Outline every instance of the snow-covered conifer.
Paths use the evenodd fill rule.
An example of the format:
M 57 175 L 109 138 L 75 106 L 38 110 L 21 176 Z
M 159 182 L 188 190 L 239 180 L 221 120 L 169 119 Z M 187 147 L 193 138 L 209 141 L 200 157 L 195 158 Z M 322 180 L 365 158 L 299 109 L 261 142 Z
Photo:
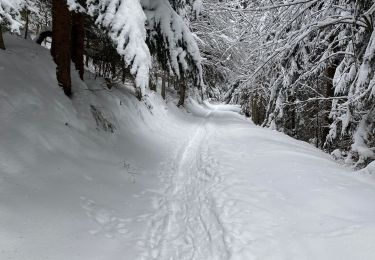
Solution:
M 20 9 L 23 7 L 24 1 L 25 0 L 0 0 L 0 24 L 4 24 L 10 31 L 15 32 L 19 32 L 19 30 L 22 25 L 20 13 Z
M 159 52 L 165 54 L 166 62 L 173 73 L 179 77 L 183 73 L 191 71 L 197 80 L 197 84 L 202 84 L 202 78 L 201 59 L 198 47 L 188 27 L 183 20 L 172 7 L 168 0 L 111 0 L 107 1 L 99 0 L 88 0 L 88 12 L 96 18 L 96 23 L 106 29 L 110 38 L 114 43 L 118 53 L 123 57 L 126 64 L 131 67 L 131 72 L 135 77 L 135 81 L 141 92 L 144 93 L 144 89 L 148 85 L 149 71 L 151 67 L 151 51 L 155 45 Z

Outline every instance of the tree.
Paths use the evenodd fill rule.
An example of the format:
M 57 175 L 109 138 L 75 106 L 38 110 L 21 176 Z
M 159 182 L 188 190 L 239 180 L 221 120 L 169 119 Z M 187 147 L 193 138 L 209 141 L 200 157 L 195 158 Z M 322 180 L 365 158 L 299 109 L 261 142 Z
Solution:
M 2 26 L 0 23 L 0 49 L 5 50 L 6 49 L 5 46 L 3 38 L 2 30 Z
M 97 44 L 105 54 L 115 50 L 118 55 L 111 53 L 113 60 L 109 60 L 101 55 L 101 71 L 110 71 L 111 76 L 115 78 L 119 67 L 123 75 L 127 75 L 126 70 L 133 74 L 139 98 L 145 93 L 145 88 L 148 86 L 153 55 L 162 70 L 184 82 L 184 91 L 179 91 L 184 97 L 189 84 L 203 91 L 203 78 L 202 61 L 197 43 L 189 28 L 186 14 L 179 15 L 181 11 L 194 3 L 189 1 L 177 1 L 159 0 L 150 1 L 146 0 L 61 0 L 0 0 L 2 4 L 1 15 L 3 21 L 7 22 L 9 28 L 16 30 L 21 26 L 21 17 L 18 10 L 24 8 L 24 17 L 26 21 L 26 36 L 31 22 L 38 32 L 41 28 L 43 30 L 36 41 L 40 43 L 52 34 L 52 39 L 51 53 L 57 66 L 56 76 L 58 82 L 68 96 L 72 96 L 70 69 L 70 62 L 73 61 L 80 76 L 83 80 L 84 66 L 83 55 L 87 55 L 86 63 L 92 55 L 92 62 L 97 62 L 99 49 L 94 50 L 89 45 L 97 40 L 89 37 L 107 38 L 104 42 Z M 49 17 L 30 17 L 33 7 L 52 11 L 52 31 L 48 27 Z M 85 34 L 89 29 L 91 34 L 86 39 L 88 50 L 84 51 Z M 84 21 L 95 22 L 96 29 L 92 29 L 92 25 L 85 26 Z M 94 19 L 89 19 L 86 15 L 90 15 Z M 45 20 L 45 24 L 41 24 L 41 20 Z M 48 7 L 51 1 L 53 6 Z M 103 37 L 104 32 L 107 36 Z
M 199 49 L 189 29 L 183 20 L 173 8 L 167 0 L 141 1 L 121 0 L 99 1 L 88 1 L 88 9 L 90 14 L 96 19 L 96 23 L 108 31 L 108 35 L 113 42 L 117 51 L 123 58 L 126 65 L 131 67 L 131 72 L 135 77 L 135 82 L 139 92 L 143 94 L 149 82 L 149 72 L 151 68 L 151 54 L 155 53 L 158 60 L 163 62 L 163 68 L 167 68 L 180 79 L 182 74 L 186 74 L 190 73 L 195 80 L 195 86 L 203 86 L 201 60 Z
M 36 6 L 37 0 L 23 0 L 23 2 L 21 6 L 22 10 L 22 12 L 21 13 L 25 21 L 24 24 L 24 31 L 25 29 L 24 35 L 24 39 L 27 39 L 28 37 L 30 26 L 32 22 L 32 21 L 36 20 L 39 15 L 40 11 L 37 6 L 37 4 Z
M 374 35 L 375 3 L 370 0 L 359 1 L 351 0 L 315 0 L 301 1 L 297 0 L 279 1 L 264 0 L 212 1 L 208 0 L 204 2 L 205 9 L 202 16 L 193 22 L 194 30 L 200 39 L 199 43 L 204 57 L 203 64 L 208 85 L 219 85 L 222 99 L 227 102 L 241 104 L 243 112 L 252 118 L 255 123 L 281 131 L 296 138 L 312 143 L 323 150 L 342 154 L 348 163 L 353 163 L 360 167 L 375 159 L 374 88 L 375 63 L 374 52 Z
M 62 87 L 65 94 L 69 97 L 72 95 L 71 84 L 70 63 L 71 65 L 71 14 L 68 8 L 68 6 L 65 0 L 53 0 L 52 3 L 52 42 L 51 53 L 53 57 L 56 64 L 56 73 L 58 84 Z
M 20 13 L 20 9 L 21 9 L 23 4 L 23 0 L 0 0 L 0 35 L 1 33 L 0 40 L 0 47 L 1 49 L 5 49 L 5 45 L 3 40 L 2 33 L 3 26 L 13 32 L 19 32 L 20 27 L 22 26 Z
M 191 22 L 194 32 L 199 38 L 198 44 L 202 54 L 205 82 L 207 86 L 206 95 L 218 99 L 232 88 L 238 77 L 245 72 L 243 65 L 246 61 L 246 50 L 252 47 L 248 43 L 244 41 L 245 37 L 250 37 L 250 32 L 249 27 L 254 26 L 247 22 L 238 10 L 242 8 L 239 1 L 228 0 L 224 1 L 205 0 L 204 4 L 200 1 L 195 1 L 191 12 L 193 13 Z M 232 12 L 231 10 L 237 10 Z
M 248 64 L 242 64 L 246 71 L 238 79 L 240 83 L 232 95 L 243 94 L 244 98 L 242 104 L 244 111 L 249 111 L 250 115 L 256 114 L 257 107 L 253 105 L 253 98 L 260 98 L 266 101 L 264 105 L 266 112 L 261 124 L 284 132 L 294 137 L 314 143 L 318 147 L 329 152 L 339 148 L 348 163 L 354 162 L 359 166 L 364 165 L 375 158 L 374 149 L 374 126 L 373 118 L 374 88 L 373 79 L 375 74 L 373 25 L 375 8 L 373 1 L 336 0 L 324 1 L 320 0 L 275 2 L 265 0 L 256 2 L 247 2 L 245 9 L 236 8 L 229 9 L 234 13 L 238 13 L 245 17 L 245 21 L 256 21 L 250 32 L 246 34 L 243 40 L 256 47 L 249 48 L 245 55 L 248 59 Z

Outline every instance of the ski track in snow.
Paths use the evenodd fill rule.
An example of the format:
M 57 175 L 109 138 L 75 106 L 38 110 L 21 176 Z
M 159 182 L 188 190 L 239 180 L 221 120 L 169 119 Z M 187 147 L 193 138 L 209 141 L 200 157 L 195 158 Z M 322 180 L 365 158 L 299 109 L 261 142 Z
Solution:
M 212 112 L 208 112 L 201 122 L 195 129 L 192 136 L 187 143 L 177 150 L 171 161 L 163 165 L 163 170 L 166 176 L 163 182 L 168 184 L 163 196 L 156 204 L 158 212 L 150 223 L 151 234 L 148 251 L 143 259 L 229 259 L 229 252 L 223 235 L 224 231 L 222 224 L 215 207 L 216 203 L 212 195 L 212 191 L 221 180 L 215 173 L 218 163 L 215 159 L 210 156 L 208 148 L 206 144 L 210 131 L 209 123 Z
M 34 43 L 5 34 L 8 50 L 0 53 L 0 112 L 0 259 L 61 260 L 249 260 L 375 260 L 375 185 L 374 176 L 375 164 L 358 173 L 340 166 L 327 155 L 308 144 L 295 140 L 277 132 L 257 127 L 238 113 L 238 106 L 188 102 L 186 111 L 181 110 L 152 91 L 142 103 L 132 95 L 132 85 L 105 91 L 94 91 L 102 88 L 102 80 L 87 77 L 83 83 L 76 73 L 72 74 L 75 96 L 72 103 L 57 86 L 55 67 L 49 52 Z M 107 131 L 94 120 L 90 106 L 95 106 L 105 118 L 116 127 L 114 133 Z
M 343 201 L 341 206 L 336 206 L 336 196 L 346 196 L 346 190 L 351 187 L 355 189 L 359 183 L 353 179 L 353 183 L 344 181 L 347 177 L 335 170 L 331 173 L 325 171 L 310 169 L 303 169 L 299 165 L 305 162 L 304 154 L 299 154 L 295 162 L 287 160 L 283 161 L 283 155 L 290 159 L 290 150 L 281 149 L 274 155 L 270 151 L 266 157 L 261 150 L 266 149 L 266 139 L 260 139 L 258 144 L 256 136 L 258 129 L 241 119 L 235 118 L 235 114 L 213 108 L 192 129 L 192 134 L 182 146 L 176 149 L 171 159 L 163 164 L 159 173 L 166 188 L 154 202 L 155 212 L 149 223 L 143 259 L 174 260 L 245 260 L 268 259 L 322 259 L 321 253 L 330 248 L 324 259 L 330 259 L 339 255 L 345 259 L 353 259 L 351 251 L 346 251 L 339 247 L 357 236 L 359 245 L 362 238 L 372 234 L 374 226 L 367 224 L 371 228 L 367 231 L 363 229 L 365 219 L 355 213 L 355 204 L 349 201 Z M 249 145 L 239 140 L 250 137 L 254 140 L 251 146 L 255 153 L 249 152 Z M 372 196 L 371 185 L 358 196 Z M 362 246 L 371 253 L 369 242 Z M 226 128 L 222 130 L 221 123 L 225 123 Z M 282 172 L 284 176 L 278 176 L 278 172 Z M 278 142 L 276 136 L 272 143 Z M 323 159 L 316 156 L 317 161 Z M 273 164 L 274 159 L 279 164 Z M 234 140 L 228 139 L 230 135 Z M 298 143 L 294 149 L 298 149 Z

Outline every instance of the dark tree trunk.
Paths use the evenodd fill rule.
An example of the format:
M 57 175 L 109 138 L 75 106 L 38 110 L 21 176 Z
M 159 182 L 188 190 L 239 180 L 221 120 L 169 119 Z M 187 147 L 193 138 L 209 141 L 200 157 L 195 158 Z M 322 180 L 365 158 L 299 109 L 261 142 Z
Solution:
M 111 77 L 113 80 L 116 76 L 116 62 L 114 61 L 112 61 L 110 65 L 111 67 Z
M 72 95 L 71 86 L 71 76 L 70 72 L 71 58 L 71 15 L 69 11 L 65 0 L 53 0 L 52 5 L 53 28 L 52 32 L 52 36 L 53 40 L 52 42 L 51 53 L 57 66 L 56 69 L 57 80 L 59 85 L 63 88 L 65 94 L 70 97 Z
M 27 39 L 28 35 L 29 27 L 29 12 L 30 11 L 26 10 L 26 16 L 25 14 L 26 18 L 25 16 L 26 20 L 25 27 L 25 32 L 24 39 Z
M 71 40 L 71 57 L 73 62 L 74 62 L 76 70 L 78 70 L 81 80 L 83 80 L 84 72 L 84 16 L 80 13 L 72 12 L 72 19 Z
M 182 75 L 179 83 L 179 94 L 180 98 L 177 106 L 183 106 L 185 102 L 186 90 L 186 82 L 184 76 L 185 75 Z
M 260 120 L 259 112 L 258 99 L 257 95 L 253 95 L 251 101 L 251 114 L 252 120 L 256 125 L 260 125 L 261 121 Z M 248 116 L 250 115 L 245 115 Z
M 320 124 L 321 124 L 320 121 L 320 103 L 318 99 L 315 104 L 316 110 L 316 122 L 315 131 L 316 147 L 319 148 L 320 148 L 320 143 L 321 139 L 320 134 L 321 129 Z
M 3 38 L 3 35 L 1 23 L 0 24 L 0 49 L 5 50 L 6 49 L 5 46 Z
M 156 91 L 156 83 L 153 82 L 153 78 L 151 73 L 150 72 L 149 81 L 149 86 L 150 90 L 155 91 Z
M 87 68 L 89 65 L 89 56 L 90 55 L 86 54 L 85 59 L 85 64 Z M 90 44 L 89 37 L 86 37 L 86 49 L 87 51 L 90 47 Z
M 163 71 L 162 78 L 161 94 L 161 95 L 164 100 L 166 99 L 166 82 L 167 72 L 165 71 Z

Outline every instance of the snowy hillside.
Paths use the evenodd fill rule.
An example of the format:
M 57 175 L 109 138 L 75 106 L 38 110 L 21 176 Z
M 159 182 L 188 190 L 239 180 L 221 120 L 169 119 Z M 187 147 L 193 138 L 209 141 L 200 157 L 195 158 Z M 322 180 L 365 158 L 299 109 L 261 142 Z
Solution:
M 174 260 L 195 259 L 199 260 L 304 259 L 375 259 L 375 179 L 369 174 L 371 165 L 362 173 L 354 172 L 338 165 L 326 154 L 307 144 L 290 138 L 280 133 L 255 126 L 238 113 L 238 107 L 205 103 L 200 105 L 190 100 L 186 110 L 177 108 L 172 101 L 165 104 L 159 95 L 151 92 L 141 103 L 131 94 L 132 86 L 124 86 L 110 90 L 104 88 L 104 81 L 88 74 L 83 84 L 75 74 L 73 80 L 74 97 L 69 100 L 58 87 L 55 77 L 55 66 L 48 51 L 33 43 L 7 36 L 7 51 L 0 51 L 0 259 L 63 260 L 132 260 L 141 259 Z

